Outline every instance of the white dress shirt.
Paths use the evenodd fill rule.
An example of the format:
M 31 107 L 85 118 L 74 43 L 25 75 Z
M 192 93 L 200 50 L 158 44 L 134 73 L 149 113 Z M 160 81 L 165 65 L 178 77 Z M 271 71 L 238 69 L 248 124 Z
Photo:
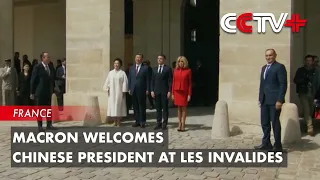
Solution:
M 159 65 L 158 69 L 158 73 L 162 73 L 163 71 L 163 66 L 165 65 Z
M 267 65 L 264 72 L 264 79 L 266 79 L 266 76 L 268 71 L 272 65 L 273 63 L 269 64 L 267 64 Z
M 49 65 L 46 64 L 42 62 L 42 66 L 43 65 L 45 69 L 48 73 L 50 76 L 50 70 Z
M 137 69 L 136 73 L 139 73 L 141 66 L 141 64 L 136 64 L 136 71 Z

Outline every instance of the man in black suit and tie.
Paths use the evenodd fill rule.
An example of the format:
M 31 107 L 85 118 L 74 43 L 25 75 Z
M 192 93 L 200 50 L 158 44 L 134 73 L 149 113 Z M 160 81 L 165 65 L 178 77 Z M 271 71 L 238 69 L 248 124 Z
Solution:
M 30 98 L 34 100 L 35 100 L 37 106 L 47 106 L 47 107 L 51 105 L 51 97 L 53 93 L 54 81 L 55 77 L 54 74 L 54 68 L 53 68 L 49 65 L 50 61 L 50 58 L 48 53 L 47 52 L 43 52 L 40 56 L 42 62 L 36 65 L 33 70 L 31 80 L 31 93 Z M 49 118 L 47 118 L 47 130 L 56 130 L 56 129 L 52 124 L 52 120 Z M 42 117 L 38 118 L 38 130 L 41 132 L 45 131 L 44 130 L 42 126 Z
M 57 96 L 58 100 L 59 110 L 63 110 L 63 96 L 65 92 L 66 88 L 66 59 L 65 59 L 61 62 L 61 66 L 59 66 L 56 70 L 56 82 Z
M 132 95 L 132 100 L 134 112 L 135 120 L 136 121 L 133 125 L 133 127 L 138 127 L 145 128 L 146 124 L 146 97 L 150 91 L 149 92 L 150 86 L 150 79 L 151 77 L 149 76 L 148 67 L 144 66 L 143 65 L 142 63 L 143 55 L 139 53 L 135 55 L 135 64 L 130 68 L 128 81 L 129 91 L 130 95 Z
M 154 99 L 155 97 L 157 116 L 157 124 L 154 128 L 154 130 L 161 129 L 165 130 L 167 127 L 169 110 L 168 107 L 169 103 L 169 99 L 171 95 L 172 77 L 172 72 L 171 68 L 165 65 L 164 62 L 166 58 L 165 55 L 159 55 L 157 61 L 158 59 L 158 66 L 153 69 L 153 72 L 151 84 L 151 94 Z M 162 123 L 162 119 L 163 117 L 163 121 Z
M 267 64 L 263 66 L 261 73 L 260 79 L 259 98 L 259 103 L 261 110 L 261 124 L 263 132 L 262 144 L 258 146 L 255 146 L 255 149 L 266 150 L 271 150 L 282 151 L 281 136 L 281 127 L 279 119 L 282 105 L 285 101 L 285 97 L 287 89 L 287 73 L 286 69 L 284 65 L 276 61 L 276 57 L 277 55 L 274 49 L 267 49 L 265 53 Z M 271 144 L 270 140 L 271 122 L 275 141 L 274 146 Z

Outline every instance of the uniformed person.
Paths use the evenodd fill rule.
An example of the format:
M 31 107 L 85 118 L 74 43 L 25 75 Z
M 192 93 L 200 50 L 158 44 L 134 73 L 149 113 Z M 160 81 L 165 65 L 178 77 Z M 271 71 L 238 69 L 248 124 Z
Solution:
M 7 106 L 14 105 L 15 103 L 15 94 L 17 86 L 18 80 L 16 69 L 11 67 L 11 59 L 6 59 L 5 62 L 5 66 L 2 68 L 0 68 L 0 77 L 2 81 L 2 105 Z

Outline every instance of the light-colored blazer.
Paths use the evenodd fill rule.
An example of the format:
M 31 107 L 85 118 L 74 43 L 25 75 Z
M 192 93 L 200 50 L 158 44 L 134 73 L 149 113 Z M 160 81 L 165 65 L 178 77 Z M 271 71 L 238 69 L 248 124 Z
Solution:
M 16 90 L 16 89 L 18 86 L 18 76 L 16 71 L 15 68 L 11 67 L 9 71 L 8 68 L 10 67 L 3 67 L 5 68 L 0 68 L 0 77 L 2 81 L 2 89 L 5 90 Z

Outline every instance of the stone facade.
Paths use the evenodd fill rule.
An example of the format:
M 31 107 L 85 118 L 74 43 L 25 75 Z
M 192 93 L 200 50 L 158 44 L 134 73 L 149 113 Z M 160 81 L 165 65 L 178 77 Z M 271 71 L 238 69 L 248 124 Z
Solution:
M 277 60 L 286 66 L 288 74 L 288 89 L 286 97 L 286 102 L 293 102 L 299 104 L 297 96 L 295 92 L 295 86 L 292 81 L 297 68 L 302 65 L 304 55 L 309 53 L 319 55 L 320 51 L 315 49 L 317 46 L 314 40 L 320 36 L 316 33 L 310 32 L 320 27 L 314 22 L 318 19 L 319 13 L 311 10 L 319 1 L 310 1 L 306 2 L 295 0 L 273 1 L 275 0 L 261 1 L 249 0 L 239 4 L 232 1 L 220 1 L 220 16 L 230 12 L 240 13 L 247 12 L 271 12 L 278 16 L 283 12 L 291 12 L 300 14 L 302 18 L 308 18 L 307 28 L 296 34 L 291 34 L 289 29 L 285 29 L 281 33 L 277 34 L 272 33 L 270 27 L 265 35 L 256 34 L 248 35 L 239 33 L 235 35 L 229 35 L 221 31 L 220 36 L 220 68 L 219 99 L 228 101 L 229 107 L 230 117 L 233 121 L 260 124 L 258 101 L 259 80 L 261 68 L 265 63 L 264 58 L 265 49 L 270 48 L 276 49 L 278 56 Z
M 109 69 L 110 69 L 114 58 L 119 57 L 123 59 L 124 55 L 124 14 L 123 9 L 124 5 L 124 1 L 114 0 L 109 1 L 101 0 L 92 1 L 82 0 L 68 0 L 66 6 L 67 18 L 66 41 L 68 65 L 67 76 L 67 92 L 65 96 L 66 105 L 84 105 L 88 95 L 96 95 L 99 97 L 99 101 L 102 113 L 106 113 L 107 101 L 107 94 L 102 91 L 102 87 Z
M 286 65 L 288 73 L 290 75 L 290 44 L 291 46 L 290 32 L 286 30 L 283 31 L 279 34 L 272 33 L 270 27 L 265 35 L 255 34 L 250 35 L 239 33 L 232 35 L 227 34 L 221 30 L 220 37 L 220 68 L 219 99 L 227 101 L 229 106 L 230 118 L 236 121 L 240 121 L 254 123 L 260 123 L 259 117 L 258 92 L 261 68 L 265 64 L 264 55 L 265 50 L 269 48 L 275 48 L 278 54 L 278 60 L 282 63 Z M 241 4 L 228 1 L 220 1 L 220 12 L 221 16 L 227 13 L 234 12 L 238 14 L 249 11 L 252 12 L 269 12 L 271 8 L 273 12 L 279 14 L 282 12 L 291 12 L 291 1 L 285 0 L 280 2 L 276 1 L 272 2 L 272 0 L 266 1 L 247 0 Z M 286 99 L 289 101 L 290 91 L 288 91 Z M 289 82 L 291 80 L 289 76 Z
M 4 0 L 0 2 L 0 49 L 0 58 L 2 63 L 4 62 L 3 60 L 7 58 L 11 58 L 13 54 L 12 55 L 13 49 L 13 1 L 11 0 Z
M 107 104 L 107 96 L 102 90 L 103 83 L 115 57 L 125 58 L 126 63 L 129 57 L 124 55 L 130 44 L 125 44 L 124 29 L 124 2 L 117 0 L 97 0 L 93 1 L 83 0 L 69 0 L 65 1 L 57 0 L 58 4 L 44 5 L 27 5 L 27 1 L 15 2 L 15 15 L 13 19 L 13 0 L 0 0 L 0 24 L 0 34 L 1 46 L 0 53 L 1 63 L 5 57 L 11 57 L 13 50 L 18 51 L 22 54 L 33 54 L 31 58 L 38 58 L 40 47 L 60 58 L 66 55 L 68 62 L 66 105 L 84 105 L 87 95 L 98 95 L 101 108 L 106 110 Z M 257 103 L 260 70 L 264 63 L 264 51 L 268 48 L 275 48 L 278 53 L 278 60 L 287 66 L 289 87 L 286 100 L 299 104 L 295 92 L 295 87 L 292 82 L 295 71 L 302 64 L 303 56 L 308 53 L 320 55 L 320 51 L 317 46 L 319 37 L 319 21 L 320 13 L 316 9 L 320 3 L 316 0 L 310 0 L 306 2 L 297 0 L 292 1 L 288 0 L 280 1 L 271 0 L 265 1 L 250 0 L 244 1 L 236 1 L 226 0 L 220 2 L 220 15 L 232 12 L 238 13 L 249 12 L 271 12 L 277 15 L 283 12 L 291 12 L 298 13 L 303 17 L 308 19 L 307 28 L 298 34 L 291 35 L 288 29 L 284 30 L 279 34 L 273 34 L 269 28 L 269 33 L 262 35 L 246 35 L 242 34 L 230 35 L 220 31 L 220 67 L 219 100 L 224 100 L 228 102 L 231 121 L 259 124 L 259 109 Z M 156 65 L 156 55 L 161 52 L 167 55 L 169 60 L 168 64 L 174 61 L 177 56 L 181 55 L 182 9 L 183 0 L 134 0 L 134 32 L 131 53 L 142 52 L 151 61 L 152 65 Z M 58 7 L 58 16 L 44 15 L 43 11 L 49 11 L 53 6 Z M 33 26 L 33 30 L 23 30 L 20 23 L 29 21 Z M 62 23 L 64 12 L 64 6 L 66 10 L 66 23 Z M 45 22 L 50 28 L 38 30 Z M 64 31 L 66 35 L 66 46 L 62 42 Z M 49 41 L 42 44 L 42 39 L 46 39 Z M 13 34 L 13 23 L 16 27 Z M 24 38 L 21 42 L 17 38 Z M 56 35 L 58 40 L 53 39 Z
M 142 52 L 146 59 L 150 60 L 152 65 L 156 65 L 157 61 L 156 59 L 158 54 L 161 53 L 165 54 L 167 57 L 168 64 L 171 64 L 171 62 L 176 61 L 176 58 L 181 55 L 181 34 L 182 30 L 181 23 L 181 14 L 182 5 L 184 0 L 134 0 L 134 23 L 133 50 L 135 52 Z
M 4 63 L 4 59 L 11 58 L 13 55 L 13 44 L 14 40 L 13 29 L 13 1 L 11 0 L 3 0 L 1 1 L 0 2 L 0 63 L 2 64 Z M 1 88 L 2 86 L 2 80 L 0 80 L 0 86 Z M 2 96 L 0 96 L 0 102 L 2 102 Z M 1 89 L 0 87 L 0 93 L 1 94 L 2 94 Z

